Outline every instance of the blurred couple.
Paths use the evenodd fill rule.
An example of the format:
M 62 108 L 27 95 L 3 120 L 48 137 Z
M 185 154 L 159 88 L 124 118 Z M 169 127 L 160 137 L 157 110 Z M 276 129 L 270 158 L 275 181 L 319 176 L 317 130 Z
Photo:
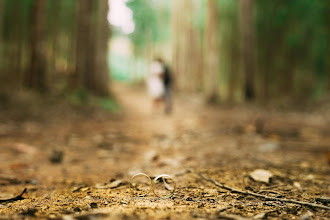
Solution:
M 156 58 L 158 59 L 153 60 L 151 64 L 150 65 L 149 74 L 147 80 L 147 84 L 149 95 L 151 96 L 152 100 L 152 107 L 154 111 L 158 109 L 163 105 L 165 114 L 170 114 L 172 111 L 172 88 L 173 80 L 172 75 L 169 68 L 161 58 Z

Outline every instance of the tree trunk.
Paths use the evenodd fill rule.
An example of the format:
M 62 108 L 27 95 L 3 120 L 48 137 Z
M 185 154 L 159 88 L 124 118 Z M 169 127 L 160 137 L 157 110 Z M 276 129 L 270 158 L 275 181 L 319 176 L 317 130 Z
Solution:
M 76 68 L 76 87 L 88 90 L 98 96 L 109 96 L 110 92 L 108 87 L 109 79 L 107 61 L 107 44 L 109 36 L 109 27 L 107 21 L 107 16 L 108 6 L 107 1 L 79 0 L 78 5 L 78 22 L 77 45 Z
M 235 100 L 235 91 L 236 93 L 239 77 L 239 65 L 237 65 L 237 60 L 239 60 L 239 48 L 235 40 L 231 41 L 230 42 L 230 58 L 229 81 L 228 96 L 227 100 L 229 103 L 233 103 Z
M 9 55 L 10 59 L 8 61 L 8 70 L 10 71 L 8 75 L 8 81 L 10 81 L 10 84 L 16 87 L 20 87 L 22 83 L 20 79 L 21 79 L 22 75 L 22 64 L 21 66 L 22 58 L 22 51 L 24 40 L 24 32 L 23 32 L 25 24 L 23 15 L 24 9 L 22 4 L 17 4 L 16 7 L 13 7 L 13 10 L 16 14 L 13 19 L 12 24 L 16 24 L 14 25 L 13 26 L 10 47 Z
M 172 1 L 172 29 L 173 37 L 172 35 L 173 46 L 173 50 L 172 61 L 173 71 L 176 77 L 176 85 L 181 91 L 184 87 L 183 82 L 185 78 L 185 74 L 184 67 L 185 63 L 184 59 L 184 29 L 183 31 L 184 25 L 184 20 L 188 18 L 186 16 L 182 17 L 179 16 L 180 12 L 185 6 L 185 1 L 183 0 L 181 1 Z
M 178 49 L 179 47 L 179 34 L 177 29 L 178 23 L 178 15 L 179 5 L 178 5 L 180 1 L 171 1 L 171 11 L 172 13 L 171 18 L 171 22 L 172 40 L 171 38 L 172 44 L 172 59 L 171 57 L 172 69 L 173 73 L 175 73 L 176 77 L 176 81 L 177 81 L 176 85 L 178 86 L 179 76 L 179 61 L 178 63 L 179 57 Z
M 328 91 L 330 94 L 330 46 L 328 41 L 328 52 L 327 54 L 328 58 L 327 56 L 328 61 L 327 66 L 327 70 L 326 68 L 327 72 L 328 79 L 327 86 Z
M 32 4 L 31 21 L 31 34 L 30 41 L 31 39 L 30 46 L 31 54 L 30 67 L 28 71 L 25 76 L 25 85 L 29 88 L 31 88 L 42 92 L 46 90 L 46 73 L 45 46 L 45 35 L 44 31 L 46 18 L 46 5 L 47 1 L 41 0 L 34 0 Z
M 188 43 L 187 48 L 190 48 L 189 57 L 190 62 L 189 67 L 190 69 L 187 71 L 191 72 L 191 84 L 189 90 L 192 91 L 201 90 L 203 86 L 201 82 L 203 66 L 203 56 L 202 49 L 203 51 L 202 33 L 199 27 L 197 27 L 194 21 L 194 16 L 201 12 L 198 10 L 200 10 L 202 3 L 201 1 L 190 1 L 192 14 L 191 12 L 190 29 L 188 35 L 189 36 L 190 34 L 190 41 L 186 42 Z
M 195 1 L 187 0 L 181 0 L 179 1 L 172 1 L 172 43 L 173 47 L 172 50 L 172 68 L 176 78 L 176 84 L 180 90 L 190 91 L 194 91 L 198 90 L 200 86 L 200 82 L 202 66 L 202 51 L 201 34 L 197 27 L 194 27 L 193 21 L 195 13 L 199 8 L 197 6 Z M 185 12 L 185 16 L 181 16 L 183 11 Z
M 107 19 L 108 9 L 109 11 L 108 1 L 98 1 L 99 4 L 97 13 L 98 15 L 98 24 L 96 25 L 97 29 L 95 32 L 97 33 L 96 48 L 96 63 L 95 72 L 98 74 L 95 74 L 95 83 L 94 87 L 97 94 L 107 96 L 109 95 L 109 78 L 108 55 L 108 43 L 110 35 L 110 27 Z
M 5 45 L 3 35 L 3 20 L 4 14 L 5 8 L 4 10 L 5 4 L 5 0 L 0 0 L 0 93 L 4 86 L 3 86 L 7 80 L 6 79 L 7 73 L 7 69 L 5 63 L 5 55 L 4 57 L 5 49 Z
M 330 41 L 328 40 L 327 43 L 327 64 L 326 68 L 328 80 L 327 78 L 327 87 L 329 95 L 330 93 Z M 330 15 L 328 12 L 326 18 L 327 22 L 326 23 L 329 28 L 330 25 Z M 329 13 L 330 7 L 330 2 L 328 1 L 327 0 L 326 7 L 326 11 L 328 11 Z M 328 27 L 326 34 L 327 38 L 327 39 L 330 39 L 330 31 Z
M 242 67 L 245 78 L 245 96 L 246 100 L 250 101 L 255 98 L 255 84 L 254 80 L 255 68 L 255 48 L 254 39 L 255 41 L 254 32 L 253 14 L 254 4 L 254 0 L 240 0 L 240 19 L 242 43 L 241 55 L 242 59 Z
M 57 72 L 56 66 L 58 55 L 60 54 L 59 47 L 59 39 L 60 31 L 59 23 L 60 25 L 59 19 L 61 7 L 61 1 L 63 0 L 55 0 L 57 1 L 53 1 L 52 15 L 51 19 L 52 29 L 52 33 L 50 46 L 51 54 L 52 61 L 49 66 L 51 77 L 55 80 L 57 79 L 55 79 Z
M 0 0 L 0 71 L 2 74 L 3 60 L 3 54 L 4 48 L 3 35 L 2 37 L 3 31 L 3 18 L 4 12 L 5 0 Z
M 205 93 L 207 102 L 216 102 L 218 98 L 218 81 L 219 75 L 218 77 L 219 71 L 219 50 L 218 29 L 217 25 L 218 19 L 218 10 L 216 0 L 208 0 L 207 3 L 206 38 L 205 64 Z
M 78 19 L 77 24 L 78 22 L 77 39 L 77 46 L 76 51 L 77 49 L 76 60 L 76 70 L 74 82 L 74 87 L 81 89 L 83 89 L 86 81 L 84 77 L 91 71 L 90 62 L 88 58 L 88 54 L 91 55 L 91 59 L 93 59 L 92 49 L 89 40 L 90 36 L 90 17 L 92 16 L 90 3 L 93 3 L 89 0 L 80 0 L 77 2 L 78 12 Z

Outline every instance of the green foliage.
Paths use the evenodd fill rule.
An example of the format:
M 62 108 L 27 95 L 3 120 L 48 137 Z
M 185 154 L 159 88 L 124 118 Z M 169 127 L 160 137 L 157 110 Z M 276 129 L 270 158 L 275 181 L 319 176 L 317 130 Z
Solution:
M 142 58 L 135 58 L 122 55 L 112 52 L 109 56 L 109 62 L 108 60 L 110 71 L 111 69 L 111 74 L 113 78 L 114 79 L 118 81 L 129 82 L 135 81 L 139 81 L 144 78 L 146 73 L 147 73 L 147 62 Z M 127 74 L 130 73 L 132 74 Z
M 280 83 L 280 77 L 284 78 L 278 72 L 294 71 L 295 79 L 294 86 L 298 92 L 302 90 L 300 88 L 308 78 L 311 84 L 311 79 L 317 78 L 317 82 L 313 85 L 317 94 L 321 94 L 319 87 L 327 76 L 327 61 L 329 56 L 327 53 L 329 46 L 329 22 L 327 18 L 329 12 L 326 7 L 327 1 L 315 0 L 317 1 L 302 0 L 296 1 L 275 0 L 273 1 L 256 1 L 256 28 L 258 40 L 258 45 L 259 63 L 261 71 L 266 71 L 271 72 L 269 84 Z M 278 91 L 273 90 L 273 95 Z
M 27 29 L 27 27 L 29 19 L 32 2 L 32 0 L 5 0 L 4 5 L 4 11 L 3 15 L 0 15 L 1 16 L 3 16 L 3 34 L 4 38 L 8 41 L 12 40 L 13 34 L 16 34 L 15 29 L 22 28 L 25 32 Z M 13 17 L 13 13 L 15 13 L 15 17 Z M 23 33 L 26 34 L 26 32 Z
M 115 80 L 122 81 L 129 81 L 130 79 L 129 75 L 127 74 L 128 72 L 129 74 L 131 65 L 133 62 L 130 58 L 126 56 L 120 55 L 113 53 L 110 54 L 112 55 L 108 56 L 112 58 L 110 59 L 109 57 L 109 67 L 111 68 L 111 72 L 112 76 Z
M 81 90 L 74 91 L 68 95 L 68 100 L 74 105 L 79 106 L 87 103 L 89 99 L 89 96 L 86 90 L 81 89 Z
M 145 47 L 149 45 L 154 43 L 165 42 L 169 40 L 170 36 L 170 16 L 171 16 L 169 8 L 170 8 L 170 1 L 154 0 L 131 0 L 126 4 L 133 12 L 133 18 L 135 25 L 135 29 L 133 33 L 129 35 L 135 48 L 135 53 L 140 56 L 144 51 Z
M 101 26 L 108 27 L 106 20 L 107 12 L 107 1 L 52 0 L 1 0 L 0 11 L 0 35 L 0 82 L 7 82 L 0 85 L 0 91 L 2 86 L 20 88 L 27 87 L 34 90 L 47 88 L 47 92 L 61 94 L 70 87 L 73 89 L 84 83 L 78 75 L 84 72 L 75 68 L 80 64 L 93 63 L 90 67 L 96 71 L 89 71 L 86 75 L 91 76 L 107 74 L 106 64 L 102 59 L 107 48 L 107 42 L 108 32 Z M 82 62 L 77 61 L 78 54 L 86 54 L 78 52 L 77 48 L 79 36 L 86 36 L 89 31 L 93 34 L 90 41 L 83 40 L 81 48 L 89 48 L 85 50 L 89 52 L 91 59 L 87 59 Z M 78 15 L 78 8 L 88 2 L 95 5 L 89 8 L 91 15 L 86 15 L 84 21 L 80 22 Z M 96 86 L 91 86 L 92 90 L 100 90 L 101 85 L 107 90 L 108 86 L 105 82 L 105 77 L 94 77 L 92 81 L 90 76 L 89 80 L 84 81 L 86 88 L 87 86 L 85 82 L 100 83 Z M 88 30 L 79 30 L 78 25 L 82 23 L 92 24 Z M 94 60 L 98 55 L 97 62 Z M 100 10 L 101 7 L 106 10 Z M 104 43 L 104 47 L 100 46 Z
M 156 15 L 154 7 L 153 9 L 152 1 L 148 0 L 132 0 L 127 3 L 127 5 L 133 12 L 133 17 L 135 25 L 135 30 L 130 36 L 131 39 L 136 49 L 137 54 L 140 54 L 145 46 L 147 44 L 151 42 L 156 42 L 158 38 L 157 16 Z
M 99 98 L 99 106 L 103 108 L 103 109 L 108 111 L 110 112 L 119 113 L 120 111 L 120 105 L 119 107 L 118 103 L 111 99 L 107 98 Z
M 330 76 L 330 54 L 330 0 L 255 0 L 255 32 L 256 40 L 255 51 L 257 55 L 257 87 L 265 87 L 269 92 L 269 98 L 275 98 L 283 95 L 319 97 L 325 93 L 326 87 L 330 87 L 326 82 Z M 47 61 L 49 81 L 54 88 L 64 88 L 63 84 L 71 85 L 70 79 L 75 69 L 77 21 L 77 0 L 46 0 L 47 4 L 45 35 L 47 39 L 45 43 L 45 57 Z M 11 84 L 10 80 L 21 84 L 30 62 L 30 55 L 32 6 L 33 0 L 4 0 L 4 5 L 1 12 L 2 20 L 2 33 L 0 45 L 3 55 L 0 61 L 2 71 L 0 75 L 1 81 Z M 129 0 L 126 5 L 133 11 L 133 17 L 135 24 L 135 31 L 127 37 L 131 39 L 137 58 L 146 57 L 150 52 L 152 47 L 155 52 L 162 46 L 170 44 L 171 21 L 171 1 L 165 0 Z M 230 86 L 230 78 L 234 75 L 236 93 L 243 88 L 240 58 L 240 46 L 239 5 L 242 0 L 216 0 L 219 11 L 218 27 L 220 46 L 219 56 L 220 64 L 220 92 L 224 95 Z M 123 57 L 117 54 L 111 54 L 109 64 L 116 79 L 127 80 L 146 73 L 146 61 L 130 57 Z M 205 40 L 206 8 L 207 0 L 192 0 L 194 10 L 193 27 Z M 75 91 L 69 98 L 73 103 L 80 104 L 89 102 L 89 96 L 86 91 Z M 290 94 L 283 90 L 286 86 L 289 76 L 293 76 L 293 92 Z M 111 101 L 102 100 L 100 105 L 107 109 L 113 109 Z M 134 77 L 126 74 L 134 70 Z M 186 16 L 183 12 L 178 16 Z
M 199 11 L 200 12 L 195 15 L 193 23 L 194 23 L 197 28 L 202 32 L 200 33 L 204 33 L 205 32 L 206 16 L 206 1 L 208 0 L 200 0 L 201 2 L 201 7 Z
M 114 113 L 119 113 L 120 111 L 120 107 L 119 105 L 114 99 L 110 98 L 104 98 L 96 97 L 92 95 L 87 91 L 83 89 L 78 90 L 74 91 L 67 96 L 68 100 L 73 106 L 80 107 L 84 106 L 93 107 L 99 107 L 107 111 Z

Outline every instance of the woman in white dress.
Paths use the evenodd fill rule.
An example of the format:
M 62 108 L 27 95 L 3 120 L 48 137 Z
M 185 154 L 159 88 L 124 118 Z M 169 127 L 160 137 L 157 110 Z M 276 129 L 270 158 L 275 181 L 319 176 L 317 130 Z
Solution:
M 165 90 L 163 80 L 164 71 L 163 64 L 159 61 L 156 60 L 151 63 L 149 71 L 149 75 L 147 81 L 147 85 L 149 94 L 153 101 L 153 108 L 157 108 L 163 100 Z

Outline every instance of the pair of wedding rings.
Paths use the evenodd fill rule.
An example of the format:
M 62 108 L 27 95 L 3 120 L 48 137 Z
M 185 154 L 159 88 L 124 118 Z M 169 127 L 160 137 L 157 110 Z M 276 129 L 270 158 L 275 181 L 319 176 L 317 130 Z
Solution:
M 162 198 L 169 198 L 173 196 L 176 189 L 176 183 L 172 177 L 166 174 L 162 174 L 156 177 L 152 180 L 151 179 L 147 174 L 143 173 L 138 173 L 131 177 L 130 181 L 129 182 L 129 188 L 132 193 L 133 194 L 137 196 L 142 197 L 147 196 L 150 192 L 151 191 L 153 192 L 155 196 Z

